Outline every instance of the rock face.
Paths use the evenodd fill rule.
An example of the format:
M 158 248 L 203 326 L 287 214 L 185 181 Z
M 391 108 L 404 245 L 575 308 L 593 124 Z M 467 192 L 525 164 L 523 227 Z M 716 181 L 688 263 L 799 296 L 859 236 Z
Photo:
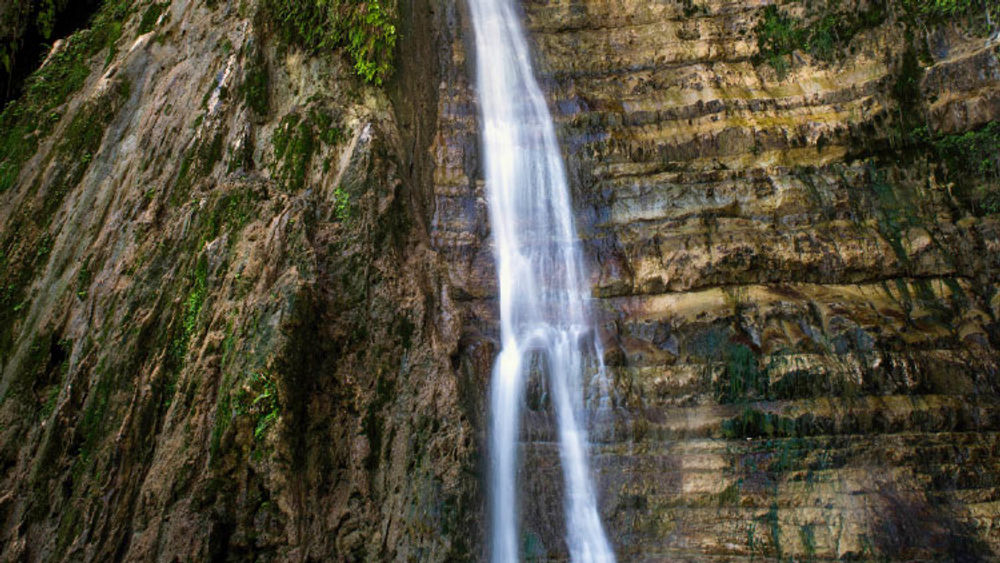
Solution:
M 310 55 L 280 45 L 250 2 L 176 0 L 157 4 L 105 3 L 91 28 L 59 44 L 4 121 L 0 149 L 0 546 L 5 560 L 469 560 L 485 556 L 482 476 L 486 393 L 497 337 L 494 270 L 480 171 L 470 32 L 464 2 L 402 1 L 396 76 L 384 89 L 364 85 L 339 52 Z M 595 418 L 593 451 L 606 527 L 621 560 L 797 559 L 991 560 L 999 553 L 1000 409 L 998 298 L 1000 44 L 974 13 L 941 20 L 887 1 L 879 17 L 836 34 L 832 56 L 801 46 L 764 54 L 770 11 L 765 2 L 555 2 L 522 4 L 569 167 L 614 393 L 614 407 Z M 564 559 L 559 465 L 543 383 L 529 388 L 522 480 L 525 558 Z M 806 29 L 824 29 L 825 16 L 870 12 L 869 2 L 779 8 Z
M 992 559 L 996 554 L 997 408 L 997 210 L 981 201 L 996 189 L 996 139 L 986 157 L 993 174 L 968 180 L 937 149 L 949 135 L 980 130 L 1000 118 L 1000 44 L 966 23 L 931 25 L 913 40 L 914 19 L 891 2 L 882 19 L 857 32 L 830 61 L 794 51 L 784 77 L 756 56 L 765 6 L 755 2 L 554 2 L 524 4 L 573 179 L 580 223 L 591 262 L 618 409 L 598 419 L 594 449 L 607 527 L 622 560 L 789 559 Z M 452 282 L 469 297 L 468 354 L 485 360 L 493 335 L 492 284 L 482 194 L 472 141 L 477 128 L 470 87 L 459 76 L 442 81 L 436 160 L 435 243 L 451 263 Z M 559 558 L 564 552 L 559 468 L 551 418 L 542 396 L 525 429 L 524 518 L 526 557 Z M 456 38 L 441 65 L 467 66 L 466 43 Z M 784 7 L 808 24 L 821 17 L 794 3 Z M 865 3 L 849 3 L 826 13 L 868 9 Z M 932 143 L 914 141 L 911 130 L 920 128 Z M 930 44 L 918 64 L 911 51 Z
M 399 131 L 399 121 L 419 130 L 425 121 L 418 104 L 397 113 L 385 90 L 363 85 L 340 54 L 311 58 L 270 40 L 248 6 L 180 0 L 153 6 L 105 3 L 92 31 L 68 39 L 41 71 L 44 77 L 83 74 L 79 89 L 51 105 L 49 127 L 0 199 L 3 251 L 2 435 L 0 516 L 3 560 L 273 560 L 444 559 L 468 553 L 476 540 L 466 532 L 476 512 L 476 436 L 467 399 L 479 389 L 457 377 L 451 359 L 460 335 L 444 276 L 447 266 L 429 247 L 412 153 L 415 133 Z M 118 25 L 113 50 L 87 41 Z M 48 98 L 25 96 L 16 110 L 28 116 Z

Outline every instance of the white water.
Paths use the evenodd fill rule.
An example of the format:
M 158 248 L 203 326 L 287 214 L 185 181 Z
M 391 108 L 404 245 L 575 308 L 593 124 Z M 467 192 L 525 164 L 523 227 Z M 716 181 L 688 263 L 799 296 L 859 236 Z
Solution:
M 501 350 L 494 367 L 490 401 L 490 475 L 491 553 L 494 563 L 518 561 L 517 493 L 518 441 L 525 383 L 533 358 L 537 358 L 547 376 L 558 423 L 560 452 L 566 495 L 564 503 L 570 559 L 579 563 L 615 561 L 602 527 L 590 476 L 582 383 L 585 349 L 593 354 L 598 348 L 587 305 L 589 294 L 575 231 L 564 167 L 546 102 L 533 74 L 528 46 L 512 0 L 469 0 L 476 39 L 478 93 L 482 121 L 486 187 L 498 270 L 501 319 Z

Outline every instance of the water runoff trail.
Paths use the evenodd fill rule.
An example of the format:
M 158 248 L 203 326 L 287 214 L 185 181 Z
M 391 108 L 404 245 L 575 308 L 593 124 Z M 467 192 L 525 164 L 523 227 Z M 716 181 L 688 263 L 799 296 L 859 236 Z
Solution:
M 600 520 L 588 462 L 588 445 L 582 383 L 586 354 L 599 359 L 599 346 L 588 312 L 589 290 L 577 239 L 565 172 L 550 113 L 533 72 L 527 43 L 513 0 L 468 0 L 473 20 L 477 58 L 477 86 L 480 105 L 486 187 L 499 281 L 501 350 L 495 364 L 490 393 L 490 468 L 489 483 L 492 562 L 499 563 L 518 561 L 519 555 L 516 478 L 521 410 L 526 378 L 533 369 L 548 375 L 548 388 L 558 423 L 559 451 L 565 486 L 566 539 L 572 561 L 580 563 L 615 561 Z

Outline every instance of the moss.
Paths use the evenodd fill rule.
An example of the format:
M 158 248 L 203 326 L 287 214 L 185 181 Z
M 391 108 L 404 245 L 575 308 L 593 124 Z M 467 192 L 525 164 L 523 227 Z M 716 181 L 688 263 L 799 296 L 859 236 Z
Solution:
M 393 72 L 393 60 L 397 36 L 396 27 L 397 13 L 395 0 L 377 1 L 340 0 L 331 2 L 316 0 L 264 0 L 261 4 L 260 19 L 271 24 L 278 35 L 286 45 L 294 45 L 314 53 L 343 47 L 350 56 L 357 74 L 369 82 L 381 85 Z
M 174 330 L 174 336 L 171 341 L 168 352 L 168 365 L 174 373 L 183 366 L 191 339 L 195 332 L 197 325 L 207 294 L 207 286 L 208 266 L 207 259 L 203 254 L 199 259 L 193 272 L 190 277 L 190 287 L 182 306 L 181 322 L 178 328 Z
M 1000 214 L 1000 122 L 993 121 L 976 130 L 928 139 L 930 150 L 943 165 L 946 178 L 955 184 L 951 193 L 976 214 Z
M 700 13 L 707 14 L 709 13 L 708 7 L 704 5 L 695 4 L 694 0 L 682 0 L 684 18 L 691 18 L 696 16 Z
M 253 54 L 248 57 L 247 68 L 244 81 L 240 88 L 244 100 L 248 107 L 261 116 L 267 116 L 270 110 L 269 77 L 267 62 L 262 53 L 259 49 L 254 49 Z
M 762 19 L 755 28 L 758 46 L 758 62 L 765 61 L 775 69 L 780 79 L 784 78 L 788 68 L 787 55 L 804 45 L 807 31 L 803 28 L 790 16 L 783 12 L 775 5 L 769 5 L 764 10 Z
M 200 171 L 203 176 L 209 175 L 212 171 L 217 163 L 221 161 L 223 153 L 225 134 L 220 131 L 213 136 L 211 142 L 200 145 L 199 155 L 199 159 L 201 163 L 201 167 Z
M 740 503 L 742 484 L 742 480 L 738 480 L 727 487 L 721 492 L 717 494 L 717 503 L 719 507 L 736 506 Z
M 525 560 L 529 562 L 539 562 L 548 560 L 548 551 L 545 547 L 540 537 L 537 534 L 527 531 L 522 534 L 522 554 Z
M 773 501 L 766 516 L 766 519 L 771 538 L 772 544 L 777 560 L 781 561 L 783 557 L 783 552 L 781 544 L 781 534 L 779 518 L 778 514 L 779 508 L 776 502 Z
M 170 200 L 172 205 L 180 205 L 184 203 L 189 192 L 192 181 L 190 175 L 196 149 L 193 146 L 192 149 L 187 151 L 182 158 L 177 174 Z
M 893 84 L 889 93 L 896 105 L 897 117 L 894 128 L 890 133 L 890 142 L 901 143 L 905 147 L 920 141 L 917 137 L 923 121 L 923 98 L 920 87 L 924 74 L 924 70 L 912 45 L 908 45 L 898 66 Z
M 50 335 L 40 335 L 35 337 L 28 349 L 27 353 L 18 372 L 14 374 L 10 382 L 5 399 L 9 396 L 27 402 L 31 401 L 31 396 L 37 388 L 44 373 L 49 354 Z
M 169 2 L 152 2 L 143 13 L 138 28 L 138 34 L 142 35 L 151 31 L 155 26 L 164 10 L 169 7 Z
M 214 463 L 218 458 L 219 453 L 223 451 L 223 438 L 230 424 L 233 415 L 230 394 L 230 388 L 231 384 L 229 375 L 227 374 L 223 381 L 219 391 L 210 443 L 210 454 Z
M 27 291 L 37 271 L 47 262 L 51 249 L 51 237 L 45 234 L 36 238 L 29 236 L 21 237 L 22 231 L 29 229 L 16 222 L 3 241 L 3 254 L 0 258 L 0 263 L 3 267 L 0 271 L 0 352 L 4 357 L 11 348 L 15 332 L 16 321 L 28 305 Z
M 90 258 L 88 257 L 78 271 L 77 275 L 76 296 L 80 299 L 86 299 L 92 279 L 92 273 L 89 266 L 90 262 Z
M 341 221 L 345 221 L 349 219 L 351 214 L 351 202 L 349 194 L 339 185 L 334 192 L 335 201 L 334 216 Z
M 204 137 L 194 142 L 182 157 L 170 199 L 171 205 L 180 206 L 187 202 L 192 187 L 196 181 L 209 176 L 214 170 L 216 165 L 223 160 L 226 139 L 228 132 L 227 128 L 216 131 L 211 137 Z
M 13 187 L 17 181 L 22 165 L 36 152 L 39 140 L 47 135 L 62 115 L 55 109 L 66 101 L 69 95 L 78 90 L 91 72 L 85 58 L 89 55 L 89 32 L 84 31 L 71 37 L 64 48 L 53 56 L 52 60 L 29 79 L 24 96 L 8 105 L 0 116 L 0 192 Z
M 198 248 L 215 239 L 224 232 L 236 233 L 242 230 L 254 216 L 260 196 L 252 188 L 244 187 L 216 197 L 214 201 L 208 204 L 209 211 L 200 222 Z M 234 241 L 234 237 L 230 237 L 230 244 Z
M 105 23 L 98 17 L 96 22 L 92 22 L 94 14 L 103 4 L 114 5 L 119 3 L 96 0 L 7 0 L 0 12 L 0 83 L 4 87 L 0 94 L 0 106 L 5 105 L 9 99 L 16 98 L 21 94 L 25 79 L 44 58 L 53 42 L 93 23 L 100 24 Z
M 282 407 L 275 378 L 269 371 L 253 371 L 242 381 L 234 393 L 227 388 L 220 390 L 220 398 L 216 415 L 216 424 L 213 431 L 211 448 L 215 454 L 221 450 L 221 440 L 232 417 L 244 418 L 250 421 L 255 441 L 262 440 L 281 415 Z
M 768 396 L 769 380 L 767 373 L 760 369 L 757 357 L 747 346 L 740 344 L 729 344 L 724 351 L 725 370 L 724 377 L 716 383 L 716 395 L 718 402 L 729 403 L 744 401 L 750 398 L 760 398 Z
M 31 283 L 48 261 L 52 238 L 48 231 L 52 220 L 68 193 L 80 183 L 102 141 L 107 127 L 130 90 L 128 82 L 121 82 L 104 98 L 81 107 L 68 125 L 61 140 L 56 146 L 52 155 L 53 170 L 40 205 L 30 200 L 15 213 L 0 241 L 0 301 L 0 352 L 7 350 L 12 343 L 14 323 L 27 304 L 27 291 Z
M 746 406 L 736 417 L 723 421 L 721 428 L 723 436 L 728 439 L 771 437 L 791 437 L 798 434 L 798 425 L 796 420 L 776 414 L 768 413 Z
M 990 0 L 901 0 L 902 6 L 911 20 L 918 21 L 924 26 L 932 26 L 949 24 L 958 21 L 966 23 L 966 27 L 974 31 L 985 33 L 992 32 L 991 25 L 995 27 L 1000 18 L 1000 4 Z
M 375 396 L 368 406 L 363 422 L 363 431 L 369 442 L 369 450 L 363 464 L 370 472 L 374 472 L 378 468 L 382 453 L 384 426 L 384 416 L 383 409 L 392 402 L 392 388 L 389 381 L 383 373 L 377 377 L 375 388 Z
M 306 121 L 301 120 L 298 115 L 292 114 L 283 119 L 273 138 L 273 145 L 275 153 L 275 159 L 278 163 L 277 176 L 286 190 L 292 192 L 300 191 L 305 187 L 306 179 L 315 148 L 314 137 L 314 131 Z
M 886 5 L 884 1 L 869 1 L 863 10 L 835 10 L 817 14 L 807 13 L 804 21 L 797 20 L 776 5 L 766 5 L 761 19 L 754 29 L 757 37 L 758 53 L 756 57 L 756 63 L 766 62 L 774 68 L 782 80 L 789 69 L 789 57 L 795 51 L 800 50 L 808 53 L 820 60 L 831 61 L 847 46 L 858 33 L 881 25 L 886 16 Z
M 95 386 L 91 388 L 76 430 L 79 442 L 79 448 L 72 472 L 74 476 L 74 481 L 78 480 L 92 460 L 106 429 L 110 427 L 107 419 L 114 387 L 114 377 L 110 370 L 106 369 L 103 359 L 95 370 L 97 379 Z
M 274 177 L 287 192 L 297 192 L 305 188 L 312 165 L 314 155 L 318 148 L 324 145 L 332 145 L 342 141 L 343 135 L 339 127 L 335 126 L 333 116 L 313 106 L 304 116 L 292 113 L 284 117 L 272 136 L 272 143 L 275 161 L 272 170 Z
M 871 163 L 867 169 L 867 181 L 864 186 L 869 190 L 870 208 L 875 209 L 878 230 L 890 245 L 900 262 L 904 264 L 909 263 L 909 257 L 903 244 L 903 237 L 908 229 L 919 224 L 914 208 L 905 200 L 901 198 L 899 193 L 889 181 L 885 170 Z

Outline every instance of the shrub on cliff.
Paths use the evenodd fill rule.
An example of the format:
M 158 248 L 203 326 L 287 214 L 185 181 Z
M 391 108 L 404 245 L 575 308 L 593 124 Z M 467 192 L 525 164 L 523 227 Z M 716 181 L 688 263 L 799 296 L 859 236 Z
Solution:
M 859 10 L 836 10 L 815 12 L 807 11 L 803 22 L 773 5 L 765 7 L 760 21 L 754 29 L 757 36 L 758 51 L 757 62 L 768 62 L 777 72 L 782 79 L 788 68 L 788 56 L 797 51 L 806 52 L 820 60 L 831 61 L 849 45 L 854 36 L 863 31 L 879 26 L 886 18 L 886 6 L 884 0 L 874 0 Z
M 298 46 L 309 51 L 316 52 L 327 49 L 344 48 L 352 59 L 356 72 L 369 83 L 380 84 L 392 74 L 396 38 L 396 0 L 263 0 L 262 5 L 264 20 L 273 23 L 277 34 L 284 43 Z
M 993 0 L 903 0 L 903 6 L 910 14 L 915 15 L 931 23 L 943 23 L 958 18 L 977 17 L 981 15 L 994 26 L 998 23 L 997 19 L 1000 15 L 1000 5 Z

